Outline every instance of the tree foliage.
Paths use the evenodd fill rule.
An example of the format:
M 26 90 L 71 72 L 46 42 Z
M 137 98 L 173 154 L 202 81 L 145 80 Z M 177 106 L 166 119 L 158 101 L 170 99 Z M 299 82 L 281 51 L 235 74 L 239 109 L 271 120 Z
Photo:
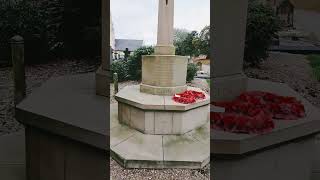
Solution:
M 194 78 L 195 77 L 198 70 L 198 68 L 195 64 L 191 63 L 189 63 L 187 67 L 187 75 L 186 80 L 187 82 L 191 82 Z
M 268 57 L 268 49 L 272 43 L 272 39 L 276 36 L 276 32 L 280 31 L 280 26 L 281 24 L 279 19 L 276 15 L 272 8 L 263 4 L 256 0 L 250 0 L 249 2 L 247 22 L 246 35 L 245 47 L 244 58 L 246 65 L 251 66 L 259 65 L 261 61 Z
M 176 29 L 175 34 L 174 44 L 176 48 L 176 54 L 178 55 L 187 56 L 191 56 L 193 57 L 201 55 L 209 55 L 210 37 L 210 26 L 207 26 L 202 29 L 200 33 L 196 31 L 192 31 L 190 32 L 186 30 L 182 29 Z
M 198 52 L 197 51 L 197 55 L 207 55 L 208 59 L 210 56 L 210 26 L 207 26 L 203 28 L 199 34 L 194 40 L 193 43 Z
M 128 66 L 127 61 L 117 60 L 119 61 L 116 61 L 112 62 L 111 67 L 111 71 L 112 75 L 115 73 L 117 73 L 118 77 L 118 80 L 119 82 L 124 81 L 128 79 Z
M 139 48 L 133 52 L 133 55 L 129 56 L 128 61 L 128 67 L 129 79 L 134 80 L 141 80 L 142 72 L 141 67 L 142 69 L 142 56 L 145 55 L 149 55 L 154 53 L 154 47 L 150 46 L 145 46 L 140 48 Z

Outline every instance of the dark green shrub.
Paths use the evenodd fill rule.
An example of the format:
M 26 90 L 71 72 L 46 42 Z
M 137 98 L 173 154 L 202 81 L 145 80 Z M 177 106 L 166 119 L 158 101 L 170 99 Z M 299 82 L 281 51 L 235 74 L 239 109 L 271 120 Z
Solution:
M 249 0 L 248 13 L 247 24 L 246 37 L 244 57 L 245 63 L 246 65 L 251 66 L 259 65 L 260 62 L 268 57 L 268 50 L 272 42 L 272 38 L 276 36 L 275 33 L 279 31 L 281 23 L 279 19 L 271 7 L 262 4 L 256 0 Z
M 44 58 L 47 54 L 46 31 L 46 12 L 41 8 L 40 3 L 38 3 L 27 1 L 14 1 L 10 0 L 1 2 L 0 9 L 0 43 L 9 46 L 9 39 L 15 35 L 20 35 L 24 38 L 25 42 L 25 59 L 26 63 L 30 63 L 37 62 Z M 4 53 L 10 54 L 10 50 Z
M 139 48 L 137 50 L 133 52 L 133 55 L 129 56 L 128 61 L 128 69 L 129 77 L 131 80 L 135 80 L 137 81 L 141 80 L 142 72 L 141 68 L 142 64 L 142 56 L 145 55 L 149 55 L 154 53 L 154 48 L 151 46 L 147 46 Z
M 319 82 L 320 80 L 320 55 L 309 55 L 308 57 L 307 55 L 307 60 L 309 60 L 310 65 L 313 69 L 313 73 L 315 77 Z
M 118 75 L 118 80 L 119 82 L 127 80 L 128 76 L 128 66 L 126 61 L 120 60 L 118 61 L 116 61 L 112 62 L 111 67 L 111 71 L 112 75 L 115 73 L 119 74 Z
M 320 55 L 310 55 L 306 57 L 308 58 L 306 59 L 308 59 L 311 66 L 312 67 L 314 67 L 312 68 L 320 66 Z
M 314 75 L 317 80 L 320 81 L 320 66 L 316 66 L 318 67 L 314 67 L 313 70 Z
M 187 82 L 191 82 L 194 78 L 194 75 L 195 77 L 198 70 L 198 68 L 196 64 L 190 63 L 189 63 L 187 67 L 187 76 L 186 78 Z

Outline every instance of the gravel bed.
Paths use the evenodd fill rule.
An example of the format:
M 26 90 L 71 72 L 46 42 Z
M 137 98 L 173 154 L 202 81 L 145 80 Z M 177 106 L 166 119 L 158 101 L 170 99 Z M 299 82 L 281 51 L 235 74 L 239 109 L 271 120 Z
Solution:
M 59 76 L 75 74 L 93 72 L 98 68 L 100 60 L 98 59 L 86 59 L 74 60 L 61 60 L 44 64 L 36 65 L 32 65 L 26 66 L 25 70 L 26 75 L 27 95 L 31 93 L 34 89 L 38 87 L 44 82 L 50 78 Z M 20 130 L 23 126 L 15 120 L 14 115 L 14 106 L 13 91 L 14 89 L 13 84 L 13 80 L 12 76 L 11 67 L 1 67 L 0 70 L 0 135 L 6 134 Z
M 312 69 L 309 64 L 308 59 L 307 61 L 305 55 L 292 54 L 286 53 L 272 52 L 274 53 L 270 53 L 270 57 L 264 62 L 263 62 L 259 68 L 249 68 L 245 70 L 246 75 L 249 77 L 271 81 L 276 82 L 286 83 L 287 84 L 296 91 L 313 104 L 318 107 L 320 107 L 320 82 L 315 79 L 312 74 Z
M 110 159 L 110 172 L 112 180 L 209 180 L 210 178 L 210 165 L 209 165 L 204 168 L 200 170 L 180 169 L 165 169 L 161 170 L 149 169 L 126 169 L 122 168 L 119 164 L 112 159 Z

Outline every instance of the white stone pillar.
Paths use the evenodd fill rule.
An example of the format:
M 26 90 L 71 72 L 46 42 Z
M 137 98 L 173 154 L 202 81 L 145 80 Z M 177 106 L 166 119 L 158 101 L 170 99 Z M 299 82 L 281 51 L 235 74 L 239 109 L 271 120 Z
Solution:
M 211 91 L 213 91 L 213 101 L 230 100 L 237 96 L 247 88 L 247 79 L 243 72 L 243 63 L 244 51 L 246 28 L 247 12 L 248 0 L 240 0 L 236 1 L 232 0 L 213 0 L 213 10 L 212 8 L 213 17 L 211 22 L 214 32 L 211 41 L 213 49 L 212 55 L 213 59 L 212 80 L 212 86 Z
M 174 31 L 174 0 L 159 0 L 158 25 L 157 41 L 157 45 L 155 49 L 155 54 L 174 55 L 175 53 L 175 49 L 173 45 Z

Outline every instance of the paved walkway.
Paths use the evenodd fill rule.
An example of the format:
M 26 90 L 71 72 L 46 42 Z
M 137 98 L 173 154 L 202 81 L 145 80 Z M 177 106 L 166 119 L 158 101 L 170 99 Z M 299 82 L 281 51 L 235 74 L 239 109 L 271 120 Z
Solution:
M 272 46 L 270 49 L 270 50 L 275 51 L 286 52 L 299 54 L 314 53 L 320 53 L 320 46 L 318 46 L 311 42 L 305 40 L 301 40 L 297 41 L 286 39 L 280 39 L 280 43 L 279 46 Z

